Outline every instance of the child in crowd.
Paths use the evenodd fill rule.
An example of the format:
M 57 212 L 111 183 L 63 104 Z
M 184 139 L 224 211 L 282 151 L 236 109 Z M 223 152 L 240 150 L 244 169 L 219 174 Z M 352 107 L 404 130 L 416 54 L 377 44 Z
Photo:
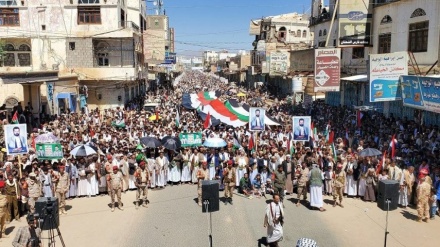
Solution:
M 437 195 L 437 190 L 434 188 L 432 188 L 431 191 L 431 195 L 429 199 L 430 211 L 430 219 L 433 220 L 435 219 L 435 217 L 437 210 L 437 198 L 438 200 L 436 193 Z
M 325 191 L 327 195 L 332 195 L 333 174 L 332 167 L 330 166 L 329 165 L 326 169 L 325 173 L 324 171 L 325 187 Z
M 388 173 L 388 169 L 383 169 L 381 174 L 379 174 L 378 179 L 379 181 L 384 180 L 388 180 L 389 178 Z
M 268 194 L 273 195 L 274 191 L 271 179 L 269 177 L 266 181 L 266 185 L 265 188 L 266 194 Z

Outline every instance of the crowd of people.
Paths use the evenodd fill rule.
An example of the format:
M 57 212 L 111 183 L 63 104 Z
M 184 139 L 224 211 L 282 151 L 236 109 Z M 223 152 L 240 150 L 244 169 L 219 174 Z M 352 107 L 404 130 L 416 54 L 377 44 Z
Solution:
M 29 154 L 20 156 L 6 155 L 4 147 L 0 153 L 0 225 L 3 238 L 6 223 L 15 220 L 20 220 L 20 215 L 35 211 L 35 201 L 41 196 L 59 198 L 60 214 L 66 214 L 65 200 L 80 197 L 90 197 L 109 194 L 112 202 L 111 212 L 117 207 L 123 211 L 121 193 L 136 189 L 136 209 L 140 206 L 148 207 L 148 190 L 178 184 L 198 184 L 199 203 L 201 207 L 201 180 L 218 180 L 225 197 L 224 203 L 233 205 L 234 190 L 247 197 L 266 197 L 270 194 L 276 198 L 266 213 L 268 230 L 272 234 L 270 240 L 275 243 L 282 239 L 283 199 L 287 196 L 297 196 L 296 206 L 306 205 L 324 212 L 323 196 L 332 196 L 335 206 L 343 207 L 344 196 L 359 197 L 368 202 L 376 202 L 378 182 L 382 180 L 395 180 L 400 184 L 399 203 L 402 207 L 417 205 L 419 220 L 435 219 L 440 196 L 440 166 L 437 162 L 440 154 L 440 134 L 438 126 L 425 126 L 418 121 L 392 116 L 387 117 L 375 111 L 364 112 L 360 122 L 356 117 L 356 111 L 346 107 L 326 105 L 323 101 L 316 101 L 309 106 L 294 105 L 286 99 L 273 98 L 262 88 L 249 90 L 235 86 L 220 78 L 200 72 L 185 72 L 175 81 L 173 90 L 159 87 L 117 109 L 85 109 L 80 113 L 68 113 L 52 117 L 37 124 L 29 118 L 21 119 L 28 124 Z M 222 100 L 236 98 L 242 103 L 265 108 L 268 115 L 281 124 L 277 126 L 268 126 L 264 131 L 250 132 L 246 126 L 233 128 L 222 124 L 205 129 L 196 111 L 180 107 L 184 93 L 196 93 L 200 91 L 220 91 Z M 220 148 L 188 147 L 170 150 L 163 147 L 149 148 L 139 143 L 142 137 L 152 137 L 160 140 L 166 137 L 178 138 L 180 133 L 202 132 L 204 140 L 215 137 L 223 138 L 228 145 Z M 40 160 L 32 145 L 32 138 L 45 133 L 51 133 L 58 138 L 63 148 L 64 157 L 60 160 Z M 311 116 L 317 131 L 308 141 L 292 142 L 292 116 Z M 92 156 L 80 157 L 71 155 L 71 150 L 79 145 L 93 146 L 96 151 Z M 382 155 L 368 156 L 362 155 L 362 149 L 377 148 Z M 159 102 L 155 111 L 146 111 L 143 107 L 144 102 Z M 10 124 L 14 111 L 20 110 L 16 107 L 10 115 L 2 115 L 3 124 Z M 328 140 L 329 133 L 334 133 L 334 141 Z M 236 97 L 237 92 L 245 93 L 245 97 Z M 113 124 L 123 120 L 124 127 Z M 180 124 L 175 120 L 178 115 Z

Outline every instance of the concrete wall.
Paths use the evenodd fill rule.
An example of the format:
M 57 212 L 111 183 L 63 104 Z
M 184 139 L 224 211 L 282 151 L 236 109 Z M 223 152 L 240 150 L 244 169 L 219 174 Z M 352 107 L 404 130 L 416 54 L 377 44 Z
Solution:
M 67 67 L 71 68 L 80 67 L 93 67 L 93 61 L 94 57 L 93 50 L 93 43 L 91 38 L 67 38 L 65 45 L 67 57 Z M 75 50 L 70 49 L 69 45 L 72 41 L 75 45 Z

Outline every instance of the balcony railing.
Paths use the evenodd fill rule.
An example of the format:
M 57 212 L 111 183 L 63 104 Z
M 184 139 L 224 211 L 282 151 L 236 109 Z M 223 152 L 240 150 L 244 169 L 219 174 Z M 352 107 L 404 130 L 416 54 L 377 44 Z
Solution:
M 120 27 L 123 28 L 130 28 L 137 32 L 140 32 L 140 27 L 138 25 L 131 21 L 121 21 L 120 23 Z
M 312 17 L 308 20 L 310 21 L 309 25 L 312 26 L 329 21 L 330 21 L 332 17 L 332 13 L 330 12 L 325 12 L 327 13 L 323 13 L 318 16 L 314 17 Z

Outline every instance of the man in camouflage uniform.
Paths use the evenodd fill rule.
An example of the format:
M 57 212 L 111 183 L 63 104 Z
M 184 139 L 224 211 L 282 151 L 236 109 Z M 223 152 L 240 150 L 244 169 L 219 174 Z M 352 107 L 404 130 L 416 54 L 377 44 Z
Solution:
M 146 165 L 145 161 L 141 161 L 138 168 L 137 169 L 134 174 L 135 180 L 135 184 L 137 188 L 136 199 L 136 210 L 137 208 L 138 210 L 141 193 L 143 195 L 142 204 L 143 207 L 147 207 L 148 186 L 148 185 L 150 178 L 150 174 L 148 169 L 146 169 Z
M 119 172 L 119 170 L 118 166 L 113 166 L 113 172 L 109 174 L 108 175 L 107 180 L 109 189 L 108 190 L 111 197 L 111 211 L 114 212 L 115 202 L 115 196 L 117 196 L 118 203 L 118 207 L 121 211 L 123 210 L 121 198 L 121 193 L 123 182 L 122 176 Z
M 342 168 L 344 166 L 339 162 L 338 161 L 337 168 L 334 174 L 333 187 L 333 197 L 334 203 L 333 207 L 336 207 L 334 206 L 338 205 L 343 208 L 344 207 L 342 204 L 344 187 L 345 185 L 345 177 L 346 175 Z M 337 199 L 339 199 L 339 203 L 338 204 Z
M 29 196 L 28 203 L 30 210 L 31 214 L 34 214 L 35 212 L 35 202 L 37 201 L 41 194 L 41 185 L 39 181 L 37 180 L 36 175 L 35 173 L 31 173 L 30 172 L 29 177 L 26 181 L 26 182 L 28 185 L 28 190 Z
M 66 194 L 69 190 L 70 180 L 69 174 L 65 172 L 65 166 L 60 164 L 59 169 L 58 178 L 56 181 L 55 188 L 56 196 L 59 200 L 59 209 L 60 214 L 67 214 L 65 210 L 65 204 Z
M 298 174 L 295 175 L 297 179 L 297 196 L 298 202 L 297 200 L 296 206 L 299 206 L 300 204 L 300 199 L 301 195 L 303 195 L 303 199 L 306 200 L 307 200 L 307 186 L 309 170 L 306 165 L 306 162 L 302 162 L 301 167 L 301 168 Z
M 6 183 L 2 180 L 0 180 L 0 241 L 1 243 L 1 238 L 5 238 L 6 237 L 5 232 L 6 227 L 7 207 L 8 202 L 7 197 L 4 192 L 5 184 Z
M 428 222 L 428 218 L 430 217 L 429 212 L 430 207 L 429 206 L 429 200 L 431 192 L 431 188 L 430 183 L 426 182 L 426 178 L 429 172 L 425 169 L 421 169 L 420 173 L 419 178 L 420 183 L 417 188 L 417 204 L 418 220 L 416 221 L 421 222 L 423 219 L 423 221 Z
M 207 162 L 203 161 L 205 162 L 202 162 L 202 169 L 200 169 L 197 171 L 198 185 L 198 205 L 201 206 L 202 206 L 202 182 L 205 180 L 209 180 L 209 169 L 207 169 Z
M 228 201 L 232 206 L 232 202 L 233 190 L 235 186 L 236 176 L 236 170 L 233 166 L 233 162 L 234 161 L 230 160 L 226 162 L 228 163 L 227 168 L 223 169 L 224 185 L 224 194 L 225 200 L 224 204 L 226 205 Z

